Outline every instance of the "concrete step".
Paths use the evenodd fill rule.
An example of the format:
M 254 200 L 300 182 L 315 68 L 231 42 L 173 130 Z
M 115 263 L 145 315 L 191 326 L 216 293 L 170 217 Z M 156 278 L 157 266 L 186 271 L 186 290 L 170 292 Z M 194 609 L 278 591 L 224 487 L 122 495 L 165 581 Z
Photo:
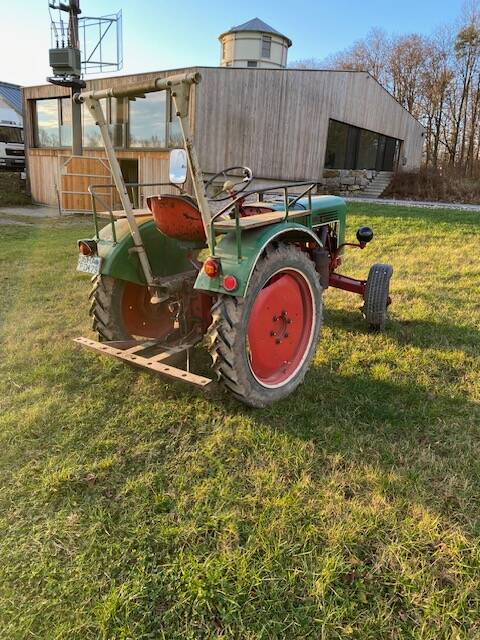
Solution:
M 393 176 L 393 172 L 378 172 L 369 184 L 364 191 L 359 194 L 359 197 L 370 198 L 379 198 L 387 188 L 391 182 Z

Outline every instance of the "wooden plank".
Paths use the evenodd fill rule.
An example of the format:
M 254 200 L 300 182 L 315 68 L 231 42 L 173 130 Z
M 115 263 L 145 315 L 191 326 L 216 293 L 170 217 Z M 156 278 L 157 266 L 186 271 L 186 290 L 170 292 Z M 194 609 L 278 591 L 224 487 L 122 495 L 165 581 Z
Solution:
M 150 216 L 153 214 L 147 209 L 137 209 L 132 211 L 135 217 L 146 216 Z M 111 212 L 114 219 L 119 219 L 126 218 L 125 210 L 115 210 Z M 97 216 L 104 218 L 109 218 L 111 213 L 107 211 L 105 212 L 99 212 Z
M 204 376 L 200 376 L 184 370 L 159 362 L 155 357 L 149 358 L 145 357 L 119 349 L 110 346 L 106 343 L 102 343 L 82 337 L 73 339 L 77 344 L 102 354 L 112 356 L 136 366 L 160 373 L 175 380 L 191 384 L 202 389 L 206 389 L 213 384 L 213 380 Z M 168 357 L 174 353 L 167 352 Z
M 280 222 L 285 218 L 285 211 L 273 211 L 244 217 L 239 219 L 239 225 L 242 230 L 246 230 Z M 236 227 L 236 221 L 231 219 L 226 220 L 221 220 L 214 223 L 215 229 L 221 231 L 233 231 Z M 311 210 L 296 210 L 294 211 L 290 211 L 287 220 L 298 217 L 302 217 L 310 214 Z

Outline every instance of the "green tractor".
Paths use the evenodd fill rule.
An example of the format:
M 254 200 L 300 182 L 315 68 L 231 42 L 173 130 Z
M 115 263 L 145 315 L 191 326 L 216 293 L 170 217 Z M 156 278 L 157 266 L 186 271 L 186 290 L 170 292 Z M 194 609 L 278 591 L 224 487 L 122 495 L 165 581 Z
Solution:
M 214 380 L 190 371 L 190 351 L 197 344 L 203 342 L 209 350 L 219 382 L 240 401 L 254 407 L 263 407 L 290 395 L 303 380 L 315 352 L 322 324 L 322 293 L 329 285 L 358 294 L 363 298 L 362 312 L 369 326 L 382 330 L 386 321 L 392 266 L 373 264 L 366 280 L 359 280 L 337 273 L 345 246 L 365 247 L 374 235 L 366 226 L 357 231 L 357 243 L 345 243 L 346 203 L 340 197 L 315 195 L 316 182 L 283 184 L 261 189 L 250 188 L 254 177 L 248 166 L 230 167 L 204 182 L 189 126 L 189 102 L 192 85 L 201 81 L 199 73 L 160 78 L 147 84 L 77 94 L 75 99 L 86 104 L 100 129 L 114 184 L 107 186 L 117 188 L 123 209 L 114 213 L 102 200 L 100 184 L 89 188 L 93 201 L 95 237 L 79 240 L 79 271 L 93 274 L 91 314 L 98 341 L 77 337 L 78 344 L 207 390 Z M 180 123 L 185 148 L 170 152 L 170 181 L 161 194 L 146 198 L 147 210 L 134 209 L 118 163 L 100 102 L 102 98 L 140 95 L 159 90 L 169 91 Z M 100 229 L 98 202 L 107 210 L 108 224 Z M 184 191 L 189 169 L 194 195 Z M 179 368 L 175 358 L 186 356 L 186 367 Z

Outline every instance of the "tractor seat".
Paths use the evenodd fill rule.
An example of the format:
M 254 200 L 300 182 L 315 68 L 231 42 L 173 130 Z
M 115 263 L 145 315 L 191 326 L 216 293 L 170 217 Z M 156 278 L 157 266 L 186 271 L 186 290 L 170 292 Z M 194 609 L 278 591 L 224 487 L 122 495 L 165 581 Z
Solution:
M 149 209 L 152 213 L 157 229 L 166 236 L 182 241 L 191 242 L 200 242 L 205 243 L 206 238 L 200 211 L 190 198 L 186 198 L 182 196 L 170 195 L 155 195 L 146 198 L 146 202 Z

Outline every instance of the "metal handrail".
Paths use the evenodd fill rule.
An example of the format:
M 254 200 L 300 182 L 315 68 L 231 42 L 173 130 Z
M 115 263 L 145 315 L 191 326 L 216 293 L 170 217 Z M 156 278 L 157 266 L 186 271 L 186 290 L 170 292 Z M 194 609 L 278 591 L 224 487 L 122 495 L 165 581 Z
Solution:
M 241 260 L 241 239 L 240 212 L 239 203 L 249 196 L 256 194 L 262 202 L 265 193 L 283 192 L 285 215 L 282 222 L 286 222 L 292 209 L 302 197 L 308 195 L 309 204 L 305 214 L 310 216 L 312 208 L 311 200 L 312 196 L 312 191 L 320 183 L 308 181 L 309 182 L 295 182 L 245 191 L 239 194 L 211 217 L 210 222 L 210 234 L 212 241 L 212 251 L 214 255 L 216 245 L 214 227 L 215 221 L 222 215 L 234 208 L 235 229 L 238 259 Z M 112 229 L 113 242 L 117 243 L 113 210 L 96 191 L 97 189 L 116 188 L 114 183 L 89 185 L 88 190 L 92 198 L 92 204 L 96 237 L 98 237 L 98 214 L 96 204 L 97 199 L 109 214 L 109 219 Z M 126 188 L 132 187 L 167 186 L 176 188 L 181 194 L 185 193 L 181 186 L 169 182 L 153 183 L 125 183 Z M 307 186 L 299 195 L 289 195 L 288 188 Z
M 308 210 L 311 214 L 312 204 L 311 206 L 312 191 L 320 183 L 308 181 L 309 182 L 295 182 L 257 189 L 248 190 L 241 193 L 219 211 L 212 215 L 210 223 L 210 233 L 212 240 L 212 253 L 214 254 L 216 242 L 215 243 L 214 223 L 219 217 L 233 208 L 235 209 L 235 228 L 238 258 L 241 259 L 241 243 L 240 239 L 241 233 L 241 228 L 239 220 L 240 214 L 238 203 L 250 195 L 258 194 L 260 201 L 263 201 L 263 194 L 280 190 L 283 191 L 285 214 L 282 222 L 287 222 L 289 213 L 294 205 L 303 197 L 308 194 L 309 204 Z M 288 189 L 294 187 L 299 187 L 307 185 L 307 188 L 298 195 L 291 201 L 288 193 Z
M 113 216 L 113 210 L 95 190 L 101 188 L 116 188 L 115 183 L 109 183 L 107 184 L 101 184 L 89 185 L 88 189 L 87 189 L 91 196 L 92 200 L 92 205 L 94 220 L 95 235 L 98 239 L 99 232 L 98 225 L 98 214 L 96 204 L 97 199 L 110 215 L 109 216 L 109 221 L 112 228 L 113 243 L 117 243 L 115 225 L 115 220 Z M 167 183 L 163 182 L 159 183 L 142 183 L 137 182 L 133 183 L 125 183 L 126 188 L 132 187 L 165 186 L 175 187 L 181 194 L 185 193 L 180 186 L 169 182 Z

